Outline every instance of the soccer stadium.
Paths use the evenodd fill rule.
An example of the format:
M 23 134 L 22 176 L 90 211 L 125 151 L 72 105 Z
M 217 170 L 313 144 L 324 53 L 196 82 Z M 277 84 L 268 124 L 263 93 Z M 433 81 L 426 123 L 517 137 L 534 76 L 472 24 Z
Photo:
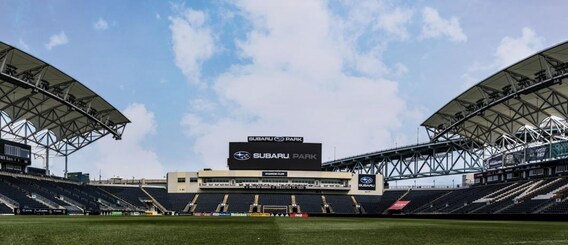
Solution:
M 349 222 L 371 222 L 367 219 L 353 221 L 353 217 L 395 218 L 402 224 L 408 224 L 410 218 L 444 219 L 443 223 L 452 224 L 447 219 L 488 219 L 565 220 L 568 213 L 568 108 L 568 42 L 548 48 L 498 72 L 465 91 L 425 120 L 423 125 L 429 133 L 430 142 L 374 152 L 322 163 L 321 144 L 304 142 L 304 138 L 295 136 L 251 136 L 241 142 L 228 142 L 227 170 L 204 169 L 191 172 L 168 172 L 166 179 L 146 180 L 131 180 L 113 179 L 91 183 L 87 174 L 77 172 L 58 177 L 48 175 L 49 164 L 46 169 L 30 168 L 34 149 L 43 148 L 47 154 L 57 154 L 66 157 L 102 137 L 107 136 L 119 140 L 130 120 L 93 91 L 56 68 L 10 45 L 2 43 L 0 47 L 2 106 L 1 122 L 2 134 L 0 185 L 0 213 L 8 215 L 157 216 L 185 219 L 179 216 L 210 216 L 203 225 L 225 219 L 263 224 L 261 220 L 242 220 L 243 216 L 262 217 L 303 217 L 307 220 L 329 222 L 325 217 L 340 217 Z M 462 174 L 464 182 L 444 188 L 437 186 L 393 187 L 388 181 Z M 155 217 L 157 223 L 164 220 L 159 217 Z
M 98 174 L 73 157 L 109 142 L 121 144 L 129 139 L 128 131 L 138 120 L 119 108 L 131 98 L 125 95 L 121 104 L 104 89 L 111 83 L 90 83 L 88 75 L 51 61 L 60 54 L 50 53 L 52 48 L 68 44 L 68 38 L 62 30 L 49 41 L 44 52 L 29 47 L 20 36 L 18 45 L 12 40 L 0 40 L 0 244 L 175 244 L 547 244 L 568 244 L 568 73 L 568 41 L 537 49 L 511 63 L 475 67 L 479 70 L 490 69 L 492 75 L 472 83 L 437 110 L 421 118 L 420 129 L 427 133 L 427 139 L 421 141 L 418 134 L 415 144 L 383 147 L 335 158 L 335 145 L 326 145 L 326 138 L 290 134 L 276 126 L 270 135 L 251 133 L 236 125 L 241 138 L 216 143 L 224 149 L 222 168 L 195 162 L 167 166 L 162 178 L 128 175 L 109 177 L 114 167 L 135 171 L 146 168 L 156 171 L 138 161 L 153 154 L 143 154 L 135 161 L 112 162 L 113 158 L 105 158 L 111 147 L 99 148 L 91 155 L 110 162 Z M 233 89 L 226 81 L 204 90 L 200 75 L 214 72 L 194 68 L 216 54 L 230 61 L 229 51 L 200 45 L 200 41 L 218 42 L 225 33 L 211 34 L 216 25 L 208 22 L 217 12 L 201 12 L 170 2 L 173 14 L 167 18 L 175 53 L 185 51 L 194 58 L 186 70 L 179 65 L 188 59 L 176 59 L 176 64 L 184 76 L 194 76 L 193 92 L 182 96 L 198 98 L 223 86 Z M 417 42 L 446 35 L 451 42 L 467 41 L 455 17 L 444 19 L 434 8 L 424 7 L 423 16 L 432 26 L 423 29 Z M 107 59 L 102 52 L 101 57 L 71 57 L 98 73 L 130 72 L 128 59 Z M 248 39 L 234 39 L 242 54 L 273 29 L 262 27 L 246 34 Z M 92 29 L 94 40 L 128 22 L 107 22 L 101 16 Z M 120 40 L 120 48 L 109 48 L 109 53 L 122 49 L 134 56 L 134 45 L 152 49 L 152 39 L 136 43 Z M 219 75 L 221 81 L 242 78 L 230 75 L 242 73 L 252 80 L 251 67 L 227 65 L 234 73 Z M 176 50 L 176 38 L 185 38 L 189 35 L 175 35 L 176 26 L 193 35 L 190 49 Z M 404 41 L 408 32 L 382 24 L 376 25 Z M 197 126 L 189 133 L 191 144 L 208 132 Z M 165 161 L 180 157 L 179 149 L 190 151 L 190 146 L 174 146 Z M 134 155 L 145 152 L 133 147 L 115 150 L 121 155 Z M 224 25 L 242 25 L 223 9 Z M 339 69 L 347 69 L 362 53 L 354 52 Z M 135 67 L 139 74 L 156 73 L 161 67 Z M 144 144 L 146 140 L 165 145 L 161 139 L 138 137 L 135 143 Z M 353 78 L 373 77 L 354 67 Z M 99 69 L 97 62 L 113 64 L 118 70 Z M 435 63 L 438 58 L 417 55 L 415 59 Z M 350 52 L 343 46 L 333 43 L 333 52 Z M 149 53 L 135 59 L 164 60 Z M 408 72 L 404 65 L 397 63 L 399 69 L 393 77 Z M 397 8 L 393 12 L 399 21 L 406 12 Z M 262 66 L 262 72 L 274 76 L 271 66 Z M 93 43 L 75 48 L 99 50 Z M 444 26 L 453 32 L 431 34 Z M 226 106 L 250 117 L 245 109 Z M 284 70 L 296 72 L 291 65 L 283 62 Z M 17 10 L 17 26 L 25 26 Z M 280 46 L 260 45 L 266 49 L 284 49 Z M 156 23 L 166 18 L 153 12 Z M 117 85 L 121 93 L 136 93 Z M 511 45 L 507 55 L 522 47 Z M 153 27 L 148 25 L 146 30 L 132 31 L 147 34 Z M 216 117 L 206 109 L 209 105 L 203 102 L 200 108 Z M 240 54 L 248 61 L 259 57 Z M 523 29 L 523 38 L 535 34 Z M 264 20 L 264 16 L 251 14 L 255 20 Z M 257 2 L 253 8 L 238 14 L 257 11 Z M 392 123 L 409 116 L 384 121 Z M 170 117 L 166 109 L 159 117 Z M 323 126 L 328 118 L 317 118 Z M 333 147 L 333 158 L 325 151 Z M 325 62 L 326 55 L 314 57 Z M 433 89 L 419 93 L 438 93 Z M 173 141 L 168 146 L 185 144 Z M 318 74 L 329 70 L 316 68 Z M 165 78 L 159 85 L 168 86 Z M 501 44 L 511 40 L 503 37 Z M 335 138 L 346 135 L 338 132 Z M 441 80 L 445 71 L 439 71 Z

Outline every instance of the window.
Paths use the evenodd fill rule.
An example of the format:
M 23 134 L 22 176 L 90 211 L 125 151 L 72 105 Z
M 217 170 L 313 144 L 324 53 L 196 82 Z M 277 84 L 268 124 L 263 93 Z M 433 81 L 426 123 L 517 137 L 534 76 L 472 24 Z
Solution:
M 495 176 L 488 176 L 487 179 L 488 182 L 498 181 L 499 180 L 499 176 L 497 175 L 493 175 Z
M 279 178 L 277 179 L 263 179 L 262 182 L 265 183 L 288 183 L 288 180 L 283 178 Z
M 294 179 L 293 178 L 292 183 L 303 184 L 314 184 L 315 181 L 312 179 Z
M 512 179 L 513 177 L 513 173 L 507 173 L 506 178 L 507 179 Z
M 185 183 L 186 182 L 186 178 L 178 178 L 177 181 L 179 183 Z
M 319 183 L 324 184 L 343 184 L 343 181 L 335 179 L 323 179 L 319 181 L 321 182 Z
M 529 176 L 533 176 L 542 175 L 544 174 L 544 170 L 542 169 L 533 169 L 535 170 L 530 170 L 529 172 Z
M 250 178 L 240 178 L 235 180 L 236 183 L 258 183 L 258 179 Z
M 198 182 L 198 178 L 194 177 L 191 177 L 189 181 L 194 183 L 197 182 Z
M 227 178 L 208 178 L 204 179 L 204 182 L 207 183 L 228 183 L 229 181 L 229 179 Z

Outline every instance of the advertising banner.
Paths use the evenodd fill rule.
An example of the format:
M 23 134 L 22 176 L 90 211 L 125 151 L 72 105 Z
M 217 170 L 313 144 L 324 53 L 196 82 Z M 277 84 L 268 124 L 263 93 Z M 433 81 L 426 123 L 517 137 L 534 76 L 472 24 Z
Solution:
M 270 217 L 270 213 L 248 213 L 248 216 L 253 217 Z
M 287 172 L 279 171 L 263 171 L 262 174 L 263 177 L 287 177 Z
M 321 171 L 321 144 L 317 143 L 293 143 L 285 142 L 281 143 L 273 142 L 231 142 L 229 145 L 228 165 L 230 170 L 296 170 L 317 171 Z
M 303 143 L 303 137 L 285 136 L 248 136 L 248 142 L 277 142 L 279 143 L 286 142 Z
M 376 176 L 374 175 L 369 175 L 359 174 L 358 177 L 358 190 L 376 190 Z
M 558 142 L 553 144 L 552 147 L 552 157 L 555 158 L 564 158 L 568 157 L 568 141 L 561 141 L 563 142 Z
M 388 210 L 401 210 L 407 205 L 411 202 L 409 201 L 396 201 L 395 203 L 388 208 Z
M 306 213 L 292 213 L 288 216 L 293 217 L 308 217 L 308 214 Z
M 524 158 L 524 151 L 517 151 L 519 152 L 514 152 L 506 154 L 503 161 L 505 166 L 509 166 L 521 164 L 523 162 Z
M 487 168 L 493 168 L 502 167 L 503 163 L 503 157 L 502 155 L 498 155 L 498 156 L 493 157 L 486 160 L 486 164 Z
M 527 147 L 526 152 L 527 162 L 540 161 L 549 158 L 550 152 L 549 153 L 550 146 L 548 145 L 544 145 L 540 146 L 528 148 Z

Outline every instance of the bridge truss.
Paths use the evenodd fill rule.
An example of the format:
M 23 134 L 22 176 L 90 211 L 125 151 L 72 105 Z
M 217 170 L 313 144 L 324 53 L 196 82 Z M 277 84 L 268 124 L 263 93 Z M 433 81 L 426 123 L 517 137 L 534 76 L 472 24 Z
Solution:
M 361 155 L 324 163 L 322 169 L 333 171 L 348 171 L 373 174 L 382 174 L 386 180 L 395 180 L 476 172 L 490 168 L 505 167 L 505 157 L 510 156 L 506 166 L 514 166 L 547 159 L 568 156 L 568 152 L 558 152 L 568 141 L 568 41 L 542 51 L 498 72 L 475 85 L 449 102 L 425 121 L 422 125 L 426 129 L 431 141 L 427 143 Z M 488 166 L 489 159 L 501 158 L 501 165 Z M 543 149 L 544 155 L 538 157 L 528 156 L 538 149 Z M 553 154 L 553 147 L 558 148 Z
M 329 171 L 346 171 L 367 174 L 379 174 L 383 175 L 386 181 L 398 180 L 456 174 L 479 172 L 483 167 L 482 160 L 483 152 L 482 148 L 471 142 L 460 140 L 452 140 L 448 141 L 427 143 L 408 146 L 361 155 L 323 163 L 323 169 Z

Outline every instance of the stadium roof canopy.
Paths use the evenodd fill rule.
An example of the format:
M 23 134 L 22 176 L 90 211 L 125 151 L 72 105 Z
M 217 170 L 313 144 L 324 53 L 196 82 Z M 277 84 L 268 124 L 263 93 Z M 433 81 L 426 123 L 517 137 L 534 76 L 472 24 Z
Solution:
M 126 125 L 131 122 L 119 111 L 98 95 L 81 83 L 53 66 L 7 44 L 0 42 L 0 129 L 2 133 L 2 137 L 29 144 L 34 143 L 56 152 L 56 154 L 66 156 L 111 133 L 115 139 L 120 139 Z
M 564 133 L 558 134 L 558 129 L 566 132 L 566 120 L 568 116 L 568 63 L 568 42 L 564 42 L 533 55 L 496 73 L 468 89 L 448 103 L 422 123 L 433 141 L 444 140 L 460 137 L 471 140 L 483 146 L 494 146 L 504 141 L 509 141 L 522 144 L 537 140 L 550 141 L 557 137 L 565 137 Z M 526 135 L 531 135 L 529 140 Z

